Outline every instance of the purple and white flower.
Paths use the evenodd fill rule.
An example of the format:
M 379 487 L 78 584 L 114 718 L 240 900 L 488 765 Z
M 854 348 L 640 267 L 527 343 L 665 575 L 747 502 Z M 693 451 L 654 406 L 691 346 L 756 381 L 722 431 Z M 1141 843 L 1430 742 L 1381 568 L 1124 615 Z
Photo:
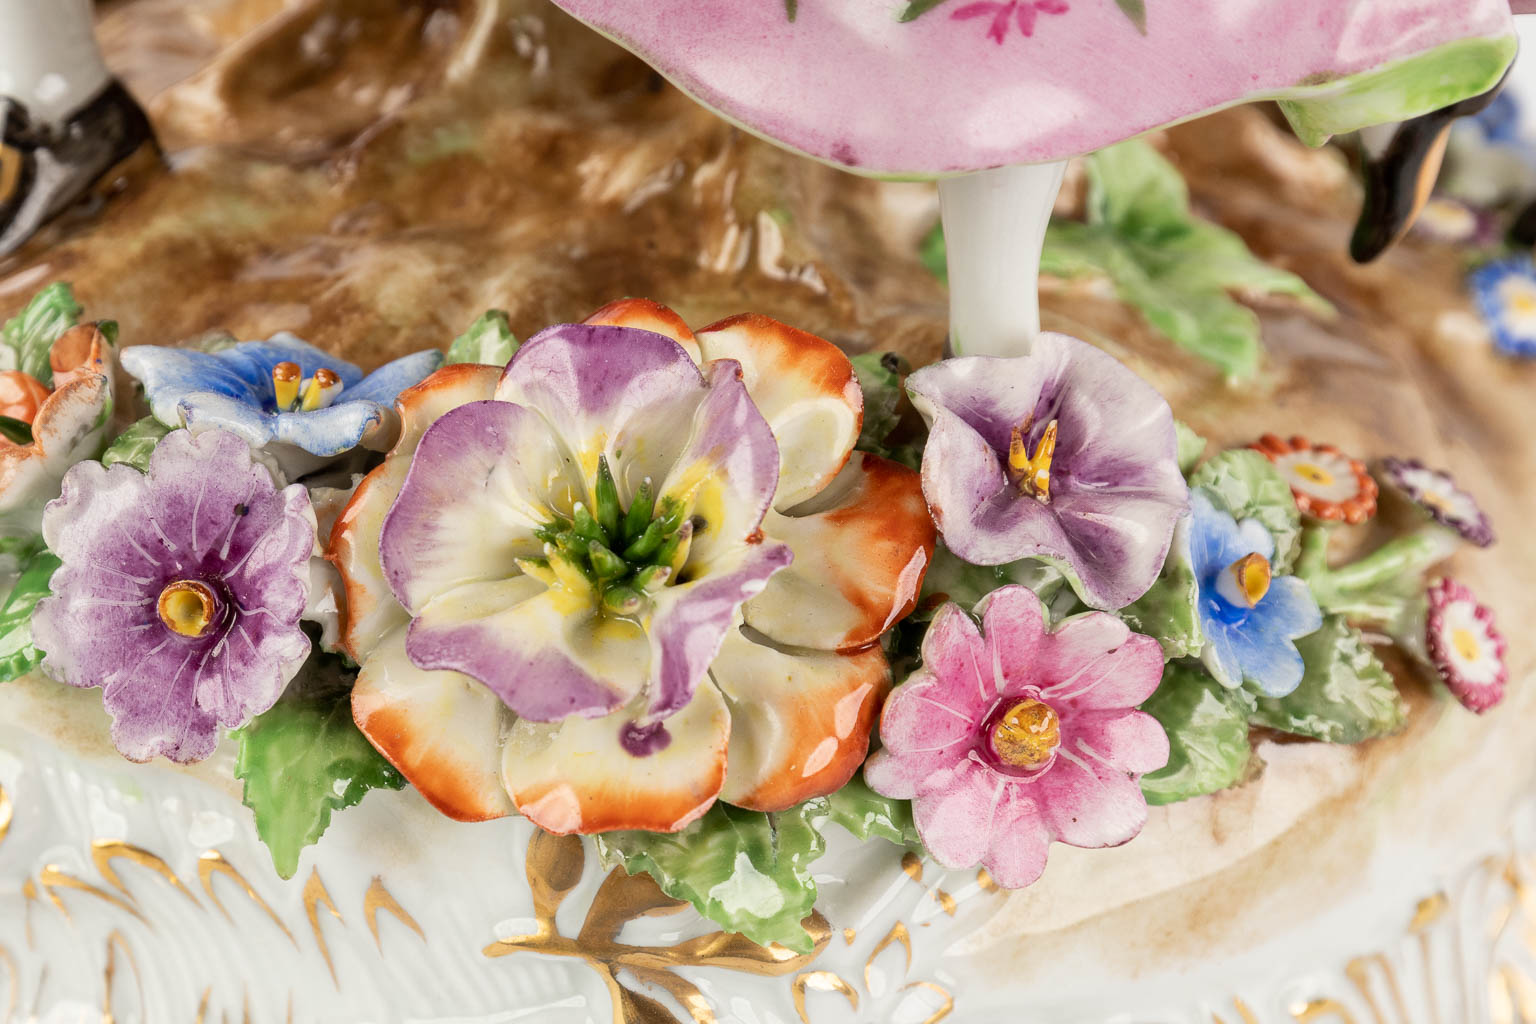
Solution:
M 1418 460 L 1389 457 L 1382 462 L 1383 473 L 1388 483 L 1436 521 L 1476 546 L 1487 547 L 1494 543 L 1494 533 L 1486 515 L 1472 496 L 1456 484 L 1453 478 L 1446 472 L 1429 468 Z
M 1481 604 L 1467 587 L 1449 579 L 1441 579 L 1429 588 L 1426 640 L 1429 656 L 1440 677 L 1461 705 L 1480 714 L 1501 702 L 1508 680 L 1508 670 L 1505 658 L 1507 646 L 1505 639 L 1496 627 L 1492 610 Z
M 1176 434 L 1171 410 L 1156 390 L 1108 354 L 1069 336 L 1045 332 L 1037 337 L 1032 354 L 1023 358 L 969 357 L 952 359 L 915 371 L 907 381 L 914 403 L 932 425 L 922 464 L 923 493 L 951 551 L 974 565 L 999 565 L 1033 557 L 1050 559 L 1066 569 L 1086 603 L 1098 609 L 1119 609 L 1140 597 L 1155 581 L 1167 555 L 1175 524 L 1188 508 L 1188 490 L 1178 467 Z
M 235 728 L 272 706 L 309 652 L 310 642 L 298 625 L 306 602 L 316 522 L 307 493 L 301 484 L 278 490 L 267 468 L 253 462 L 248 444 L 230 433 L 173 431 L 155 449 L 146 474 L 126 465 L 76 464 L 64 478 L 61 497 L 48 505 L 41 524 L 47 545 L 63 562 L 51 581 L 52 595 L 39 603 L 32 621 L 35 644 L 44 652 L 43 669 L 56 678 L 76 687 L 101 687 L 116 747 L 128 759 L 142 762 L 161 755 L 182 763 L 208 758 L 216 746 L 220 727 Z

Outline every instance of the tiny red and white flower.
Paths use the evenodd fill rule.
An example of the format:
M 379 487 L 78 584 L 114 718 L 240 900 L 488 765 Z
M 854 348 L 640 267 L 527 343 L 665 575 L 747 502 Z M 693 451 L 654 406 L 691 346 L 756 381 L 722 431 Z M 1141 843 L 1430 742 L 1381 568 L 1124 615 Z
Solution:
M 1506 641 L 1496 627 L 1492 610 L 1481 604 L 1467 587 L 1450 579 L 1440 579 L 1428 590 L 1427 646 L 1430 657 L 1438 673 L 1457 700 L 1468 709 L 1479 714 L 1501 702 L 1507 684 Z
M 1332 445 L 1311 443 L 1299 434 L 1285 440 L 1274 434 L 1266 434 L 1251 446 L 1266 456 L 1279 470 L 1291 489 L 1299 510 L 1304 514 L 1320 520 L 1342 521 L 1354 525 L 1370 519 L 1377 510 L 1378 486 L 1361 461 L 1347 455 Z

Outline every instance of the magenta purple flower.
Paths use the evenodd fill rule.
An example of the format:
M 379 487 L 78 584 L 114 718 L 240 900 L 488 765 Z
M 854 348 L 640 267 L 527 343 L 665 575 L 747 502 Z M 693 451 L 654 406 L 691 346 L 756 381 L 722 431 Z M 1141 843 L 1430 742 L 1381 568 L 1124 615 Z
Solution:
M 52 595 L 39 603 L 33 618 L 34 641 L 44 653 L 43 669 L 69 685 L 102 688 L 115 746 L 129 760 L 144 761 L 160 755 L 182 763 L 207 758 L 216 747 L 220 727 L 237 728 L 273 704 L 309 652 L 310 642 L 298 625 L 307 597 L 309 560 L 315 543 L 316 519 L 303 485 L 277 489 L 268 470 L 253 462 L 246 442 L 227 432 L 170 433 L 155 450 L 146 474 L 126 465 L 76 464 L 64 478 L 61 497 L 47 505 L 42 525 L 45 541 L 63 563 L 51 580 Z
M 959 869 L 981 863 L 1004 888 L 1031 885 L 1044 869 L 1052 840 L 1089 849 L 1123 844 L 1138 835 L 1148 815 L 1138 778 L 1167 764 L 1170 743 L 1158 721 L 1135 708 L 1154 693 L 1165 664 L 1157 641 L 1132 632 L 1120 619 L 1100 611 L 1077 616 L 1048 631 L 1040 599 L 1023 586 L 1007 586 L 992 593 L 981 605 L 981 628 L 955 603 L 943 606 L 923 639 L 923 666 L 889 696 L 879 727 L 884 747 L 866 763 L 865 779 L 874 790 L 889 797 L 913 800 L 915 824 L 928 851 L 943 866 Z
M 1489 520 L 1473 496 L 1459 487 L 1448 473 L 1427 467 L 1419 460 L 1389 457 L 1383 460 L 1382 469 L 1387 482 L 1440 524 L 1452 530 L 1469 542 L 1480 547 L 1489 547 L 1495 539 Z
M 1024 37 L 1032 37 L 1040 14 L 1058 15 L 1066 13 L 1070 7 L 1065 0 L 979 0 L 956 9 L 951 16 L 954 20 L 969 20 L 977 18 L 991 18 L 986 35 L 1000 45 L 1005 41 L 1011 24 L 1016 22 L 1018 31 Z
M 1450 579 L 1441 579 L 1429 588 L 1426 640 L 1429 655 L 1440 677 L 1457 700 L 1471 711 L 1482 713 L 1502 701 L 1508 679 L 1505 639 L 1496 627 L 1492 610 L 1481 604 L 1467 587 Z
M 1167 403 L 1152 387 L 1111 356 L 1065 334 L 1042 333 L 1030 356 L 1022 358 L 958 357 L 915 371 L 907 382 L 915 404 L 932 425 L 921 468 L 924 494 L 950 551 L 976 565 L 999 565 L 1034 557 L 1049 559 L 1063 568 L 1086 603 L 1099 609 L 1116 609 L 1135 601 L 1152 585 L 1165 562 L 1175 524 L 1188 508 L 1188 489 L 1177 465 L 1174 421 Z

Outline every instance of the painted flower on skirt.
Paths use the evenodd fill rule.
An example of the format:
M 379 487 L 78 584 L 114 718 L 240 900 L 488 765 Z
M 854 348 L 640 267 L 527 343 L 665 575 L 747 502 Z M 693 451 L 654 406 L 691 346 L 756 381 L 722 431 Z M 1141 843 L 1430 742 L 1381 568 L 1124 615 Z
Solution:
M 1470 274 L 1468 280 L 1485 324 L 1498 348 L 1508 354 L 1524 358 L 1536 358 L 1536 267 L 1528 254 L 1486 264 Z
M 76 687 L 102 687 L 116 748 L 130 760 L 145 761 L 159 754 L 183 763 L 207 758 L 215 748 L 220 727 L 236 728 L 271 706 L 308 654 L 310 643 L 298 624 L 305 605 L 316 524 L 309 499 L 302 484 L 277 490 L 268 469 L 253 462 L 247 443 L 230 433 L 173 431 L 155 448 L 146 474 L 126 465 L 77 464 L 64 478 L 62 497 L 48 505 L 43 521 L 44 539 L 62 563 L 51 581 L 52 595 L 39 603 L 33 617 L 34 640 L 45 656 L 42 667 L 52 676 Z
M 1459 486 L 1448 473 L 1428 468 L 1418 460 L 1389 457 L 1382 462 L 1383 473 L 1389 484 L 1442 525 L 1454 531 L 1468 542 L 1480 547 L 1489 547 L 1495 540 L 1489 520 L 1474 498 Z
M 197 429 L 216 427 L 239 435 L 253 448 L 270 446 L 286 469 L 309 470 L 325 459 L 364 445 L 383 449 L 393 443 L 394 421 L 391 407 L 401 390 L 415 384 L 443 364 L 443 354 L 434 350 L 416 353 L 394 361 L 365 376 L 359 368 L 310 345 L 288 333 L 280 333 L 268 341 L 244 342 L 214 353 L 172 347 L 136 346 L 123 350 L 123 368 L 142 382 L 154 417 L 167 426 Z
M 1449 244 L 1476 246 L 1490 246 L 1499 242 L 1498 218 L 1490 211 L 1448 196 L 1434 196 L 1426 201 L 1412 227 L 1414 234 Z
M 383 464 L 365 479 L 337 523 L 329 549 L 348 590 L 343 643 L 363 667 L 353 695 L 354 717 L 371 740 L 441 811 L 474 821 L 518 811 L 554 833 L 682 828 L 720 798 L 751 809 L 780 810 L 843 785 L 861 763 L 890 672 L 876 639 L 914 604 L 935 539 L 914 471 L 852 451 L 861 420 L 861 395 L 848 357 L 825 341 L 762 317 L 735 317 L 693 334 L 673 312 L 632 299 L 603 309 L 586 324 L 555 326 L 526 342 L 506 369 L 469 364 L 447 366 L 400 396 L 401 440 Z
M 1290 486 L 1298 508 L 1304 514 L 1320 520 L 1342 521 L 1354 525 L 1370 519 L 1377 511 L 1378 486 L 1362 461 L 1348 456 L 1332 445 L 1316 445 L 1297 435 L 1287 440 L 1273 434 L 1266 434 L 1250 447 L 1265 455 L 1279 470 Z
M 1014 889 L 1032 884 L 1044 870 L 1050 841 L 1088 848 L 1121 845 L 1138 835 L 1148 812 L 1137 778 L 1167 764 L 1169 740 L 1155 718 L 1134 709 L 1156 691 L 1164 665 L 1158 642 L 1133 632 L 1115 616 L 1098 612 L 1077 616 L 1048 631 L 1039 599 L 1025 587 L 1007 586 L 990 594 L 981 604 L 982 629 L 955 603 L 944 605 L 923 638 L 923 667 L 891 693 L 880 720 L 881 749 L 866 763 L 865 779 L 874 790 L 889 797 L 913 800 L 916 826 L 931 856 L 948 868 L 965 868 L 980 862 L 1000 885 Z
M 65 472 L 79 461 L 100 454 L 112 408 L 114 358 L 111 344 L 95 324 L 83 324 L 69 329 L 53 341 L 48 354 L 53 377 L 52 390 L 21 370 L 0 373 L 5 401 L 0 413 L 30 425 L 31 441 L 0 436 L 0 537 L 36 536 L 45 504 L 57 497 Z
M 1172 413 L 1160 394 L 1115 359 L 1088 344 L 1060 334 L 1040 334 L 1030 355 L 1022 358 L 962 357 L 922 368 L 907 378 L 912 400 L 932 426 L 922 462 L 923 493 L 951 551 L 977 566 L 1003 564 L 1031 557 L 1051 558 L 1076 578 L 1080 595 L 1093 608 L 1116 609 L 1133 602 L 1153 584 L 1165 560 L 1175 524 L 1187 508 L 1187 488 L 1177 465 L 1177 442 Z
M 1201 657 L 1213 676 L 1225 686 L 1235 688 L 1249 681 L 1267 696 L 1277 697 L 1290 693 L 1301 683 L 1305 665 L 1293 642 L 1322 628 L 1322 614 L 1306 582 L 1294 576 L 1273 577 L 1270 561 L 1274 554 L 1274 537 L 1256 520 L 1237 521 L 1216 507 L 1204 493 L 1196 489 L 1191 498 L 1190 555 L 1196 578 L 1201 625 L 1206 641 Z
M 1492 611 L 1479 603 L 1468 588 L 1450 579 L 1442 579 L 1433 584 L 1428 590 L 1427 647 L 1436 671 L 1458 701 L 1471 711 L 1482 713 L 1502 701 L 1507 683 L 1506 640 L 1496 628 Z

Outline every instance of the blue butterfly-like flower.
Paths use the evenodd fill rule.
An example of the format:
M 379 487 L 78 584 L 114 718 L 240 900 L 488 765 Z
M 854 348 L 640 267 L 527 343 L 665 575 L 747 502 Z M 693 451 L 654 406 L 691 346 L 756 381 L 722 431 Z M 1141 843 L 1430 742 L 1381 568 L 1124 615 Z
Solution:
M 290 446 L 322 459 L 337 456 L 371 440 L 390 420 L 394 401 L 401 391 L 419 382 L 443 364 L 443 354 L 433 349 L 402 357 L 365 376 L 359 368 L 284 332 L 269 340 L 245 342 L 214 353 L 160 346 L 134 346 L 122 351 L 122 366 L 143 384 L 153 416 L 166 426 L 199 429 L 213 426 L 234 433 L 256 448 Z

